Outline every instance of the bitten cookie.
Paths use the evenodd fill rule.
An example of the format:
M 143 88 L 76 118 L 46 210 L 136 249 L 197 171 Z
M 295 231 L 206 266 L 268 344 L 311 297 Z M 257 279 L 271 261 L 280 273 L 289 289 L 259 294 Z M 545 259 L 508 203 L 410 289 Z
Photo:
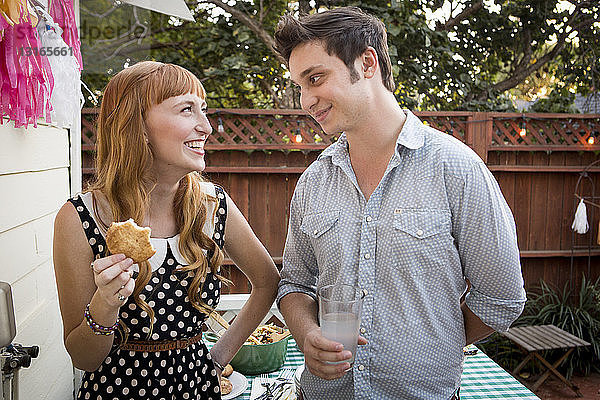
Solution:
M 232 383 L 229 380 L 229 379 L 222 377 L 220 381 L 221 394 L 224 395 L 228 394 L 232 391 L 233 387 Z
M 151 229 L 148 227 L 141 228 L 131 219 L 118 223 L 113 222 L 109 228 L 106 235 L 106 241 L 109 251 L 113 254 L 117 254 L 121 253 L 132 259 L 136 263 L 144 261 L 148 259 L 156 253 L 150 242 Z

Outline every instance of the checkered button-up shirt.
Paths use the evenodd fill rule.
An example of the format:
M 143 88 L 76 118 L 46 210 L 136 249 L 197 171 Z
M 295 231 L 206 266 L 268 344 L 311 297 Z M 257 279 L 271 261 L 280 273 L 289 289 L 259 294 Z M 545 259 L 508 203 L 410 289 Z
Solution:
M 495 179 L 480 158 L 460 141 L 423 124 L 416 116 L 407 111 L 407 119 L 397 140 L 397 146 L 381 181 L 368 200 L 362 194 L 350 163 L 347 139 L 343 133 L 336 143 L 327 148 L 299 179 L 293 196 L 278 301 L 288 293 L 301 292 L 316 298 L 317 288 L 335 283 L 360 285 L 366 295 L 363 307 L 361 333 L 370 343 L 358 347 L 352 370 L 338 380 L 326 381 L 314 376 L 306 368 L 300 383 L 309 399 L 449 399 L 459 386 L 462 369 L 465 334 L 460 299 L 466 288 L 465 278 L 473 285 L 466 299 L 467 305 L 484 323 L 497 330 L 506 330 L 522 311 L 525 299 L 514 220 Z

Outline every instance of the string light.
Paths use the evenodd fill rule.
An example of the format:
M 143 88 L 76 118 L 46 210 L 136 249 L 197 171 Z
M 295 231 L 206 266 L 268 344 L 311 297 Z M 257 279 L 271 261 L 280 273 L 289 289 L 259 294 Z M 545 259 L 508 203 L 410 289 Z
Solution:
M 527 136 L 527 119 L 542 121 L 550 119 L 555 119 L 555 117 L 545 117 L 541 116 L 531 117 L 521 114 L 521 122 L 517 131 L 520 137 L 523 137 Z M 516 119 L 520 117 L 509 116 L 511 117 L 497 117 L 478 120 L 461 120 L 460 123 L 467 125 L 475 123 L 478 123 L 494 121 L 508 121 Z M 301 121 L 297 120 L 298 127 L 295 129 L 291 129 L 290 142 L 295 143 L 300 143 L 304 140 L 300 127 Z M 213 111 L 217 116 L 222 113 L 247 117 L 248 114 L 229 109 L 216 109 Z M 217 131 L 222 134 L 226 132 L 221 117 L 218 117 L 218 122 Z M 592 133 L 585 141 L 587 144 L 592 145 L 596 143 L 596 133 Z M 275 117 L 271 115 L 262 115 L 258 113 L 252 115 L 252 118 L 259 119 L 271 119 Z M 450 122 L 450 129 L 447 131 L 451 136 L 454 132 L 454 128 L 456 125 L 456 121 L 452 120 Z M 429 125 L 426 120 L 423 120 L 423 124 Z
M 218 125 L 217 129 L 218 133 L 223 134 L 225 131 L 222 119 L 219 116 L 218 121 Z
M 526 136 L 527 133 L 526 128 L 526 124 L 524 120 L 521 124 L 521 127 L 519 131 L 519 135 L 522 137 Z
M 301 133 L 300 125 L 300 121 L 298 120 L 297 119 L 297 124 L 296 133 L 293 138 L 293 141 L 296 143 L 301 143 L 303 139 Z
M 588 144 L 593 145 L 595 142 L 595 135 L 593 131 L 588 138 L 587 140 Z

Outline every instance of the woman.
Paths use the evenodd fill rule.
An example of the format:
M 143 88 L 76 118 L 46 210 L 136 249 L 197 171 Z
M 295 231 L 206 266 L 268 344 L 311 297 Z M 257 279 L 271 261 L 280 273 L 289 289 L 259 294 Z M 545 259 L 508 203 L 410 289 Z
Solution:
M 205 91 L 196 77 L 182 67 L 154 62 L 141 62 L 118 73 L 106 87 L 98 120 L 96 168 L 98 177 L 88 191 L 69 200 L 56 216 L 54 239 L 54 263 L 64 328 L 64 342 L 75 367 L 86 371 L 79 393 L 79 398 L 156 399 L 218 399 L 220 373 L 268 311 L 275 297 L 279 276 L 273 261 L 233 202 L 221 188 L 203 180 L 198 173 L 205 168 L 204 145 L 212 129 L 206 116 Z M 218 304 L 222 278 L 218 273 L 224 250 L 253 284 L 250 297 L 230 328 L 209 352 L 201 340 L 201 324 Z M 131 218 L 139 225 L 151 227 L 151 243 L 157 251 L 148 261 L 137 264 L 122 254 L 108 255 L 104 235 L 109 224 Z

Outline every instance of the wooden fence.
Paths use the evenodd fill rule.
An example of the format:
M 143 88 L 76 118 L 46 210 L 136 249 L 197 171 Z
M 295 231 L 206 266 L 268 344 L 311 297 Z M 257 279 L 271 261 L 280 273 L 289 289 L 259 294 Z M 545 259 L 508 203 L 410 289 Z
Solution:
M 588 204 L 589 231 L 586 235 L 573 234 L 571 227 L 578 194 L 600 205 L 600 200 L 591 198 L 600 195 L 600 163 L 588 169 L 575 194 L 576 185 L 586 166 L 600 159 L 600 115 L 568 114 L 535 114 L 460 112 L 415 112 L 427 124 L 456 137 L 474 149 L 495 175 L 515 217 L 524 276 L 528 288 L 541 279 L 561 287 L 573 278 L 576 288 L 583 273 L 595 280 L 600 274 L 600 247 L 597 243 L 600 220 L 600 209 Z M 280 263 L 286 234 L 289 204 L 298 177 L 322 150 L 337 139 L 337 135 L 326 135 L 314 120 L 301 110 L 209 109 L 209 118 L 214 129 L 206 144 L 207 156 L 206 176 L 224 186 L 276 261 Z M 82 114 L 83 168 L 84 180 L 93 174 L 94 125 L 95 109 L 84 109 Z M 230 289 L 232 293 L 248 292 L 248 284 L 244 276 L 232 266 L 229 274 L 236 285 Z

